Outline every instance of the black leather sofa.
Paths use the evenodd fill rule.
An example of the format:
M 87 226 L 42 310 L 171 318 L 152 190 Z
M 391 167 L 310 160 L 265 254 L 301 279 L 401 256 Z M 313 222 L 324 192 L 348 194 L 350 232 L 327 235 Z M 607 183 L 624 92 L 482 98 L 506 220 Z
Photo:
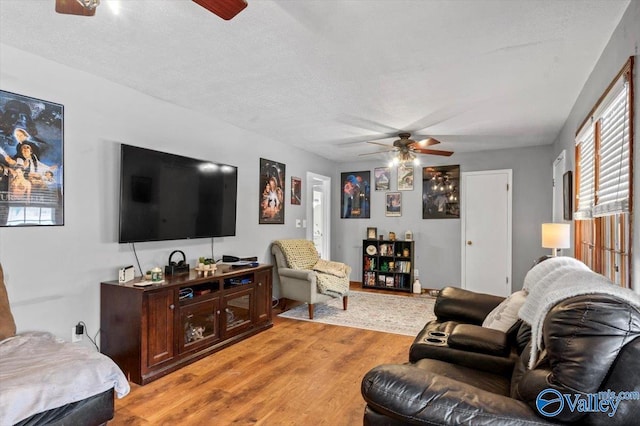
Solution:
M 507 338 L 509 355 L 486 354 L 474 347 L 467 348 L 444 346 L 421 346 L 420 341 L 430 329 L 451 330 L 462 324 L 477 323 L 489 306 L 472 297 L 475 302 L 444 309 L 451 314 L 450 320 L 445 316 L 426 326 L 411 347 L 411 362 L 402 365 L 392 364 L 378 366 L 368 372 L 362 380 L 362 394 L 366 402 L 364 425 L 517 425 L 550 424 L 624 425 L 636 424 L 640 418 L 640 400 L 634 400 L 640 388 L 640 313 L 636 306 L 609 294 L 590 294 L 566 298 L 548 311 L 543 324 L 543 345 L 545 349 L 534 368 L 528 369 L 531 342 L 529 325 L 520 323 L 518 333 Z M 608 398 L 610 391 L 627 393 L 614 409 Z M 470 337 L 481 346 L 482 333 Z M 452 315 L 458 307 L 467 318 Z
M 437 319 L 427 323 L 415 339 L 409 350 L 409 361 L 413 363 L 425 358 L 436 359 L 455 363 L 459 365 L 505 373 L 510 373 L 517 357 L 515 342 L 521 321 L 517 322 L 506 332 L 481 327 L 487 315 L 503 301 L 504 297 L 478 293 L 454 287 L 446 287 L 440 291 L 435 303 L 434 310 Z

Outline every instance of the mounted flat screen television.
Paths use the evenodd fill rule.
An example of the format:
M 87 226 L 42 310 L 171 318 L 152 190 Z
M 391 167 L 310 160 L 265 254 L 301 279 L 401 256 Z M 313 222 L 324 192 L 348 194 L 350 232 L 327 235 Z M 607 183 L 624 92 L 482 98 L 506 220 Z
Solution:
M 119 243 L 234 236 L 236 231 L 237 167 L 121 144 Z

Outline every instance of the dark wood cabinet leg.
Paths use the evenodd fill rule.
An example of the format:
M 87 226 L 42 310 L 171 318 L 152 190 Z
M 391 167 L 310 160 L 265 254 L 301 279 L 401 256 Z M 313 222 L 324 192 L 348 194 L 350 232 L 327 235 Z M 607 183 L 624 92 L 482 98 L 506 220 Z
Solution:
M 347 310 L 348 302 L 348 296 L 343 296 L 343 309 L 346 310 Z

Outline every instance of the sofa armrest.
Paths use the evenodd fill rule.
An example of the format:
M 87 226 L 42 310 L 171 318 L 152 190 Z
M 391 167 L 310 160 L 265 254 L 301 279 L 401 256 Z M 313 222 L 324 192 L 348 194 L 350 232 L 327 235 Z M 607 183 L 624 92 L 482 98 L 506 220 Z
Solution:
M 278 268 L 278 274 L 282 277 L 292 278 L 293 279 L 306 280 L 310 282 L 315 280 L 316 272 L 312 270 L 306 270 L 286 268 Z
M 442 321 L 453 321 L 481 325 L 484 320 L 489 313 L 502 302 L 505 298 L 488 294 L 478 293 L 454 287 L 445 287 L 440 292 L 436 300 L 434 308 L 434 312 L 438 319 Z
M 510 351 L 507 334 L 501 331 L 470 324 L 458 324 L 449 336 L 447 342 L 449 347 L 462 350 L 487 354 L 497 356 L 509 357 Z
M 525 403 L 509 397 L 489 392 L 453 379 L 424 370 L 409 364 L 402 365 L 381 365 L 371 370 L 364 376 L 361 387 L 362 395 L 370 408 L 396 421 L 404 422 L 408 424 L 443 425 L 478 424 L 504 425 L 525 424 L 549 424 L 541 418 Z

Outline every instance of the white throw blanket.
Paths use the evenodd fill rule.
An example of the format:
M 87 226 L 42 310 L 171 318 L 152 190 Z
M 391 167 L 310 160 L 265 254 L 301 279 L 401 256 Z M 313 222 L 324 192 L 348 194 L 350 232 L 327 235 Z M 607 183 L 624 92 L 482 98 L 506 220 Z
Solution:
M 549 258 L 539 263 L 530 269 L 526 275 L 524 280 L 522 289 L 528 293 L 530 293 L 533 288 L 544 280 L 553 280 L 557 278 L 557 276 L 567 272 L 569 269 L 576 268 L 587 270 L 589 269 L 583 262 L 571 257 L 558 256 Z
M 616 286 L 609 280 L 601 275 L 573 264 L 560 269 L 565 272 L 553 275 L 553 279 L 549 279 L 549 275 L 534 286 L 519 312 L 519 316 L 522 320 L 531 325 L 532 333 L 530 358 L 528 368 L 531 369 L 535 366 L 539 352 L 542 348 L 542 330 L 544 321 L 550 309 L 560 302 L 574 296 L 590 294 L 604 294 L 620 298 L 640 311 L 640 296 L 632 291 Z
M 87 398 L 113 388 L 120 399 L 129 393 L 130 387 L 124 374 L 110 358 L 96 351 L 78 344 L 71 344 L 48 333 L 40 332 L 20 333 L 0 342 L 0 425 L 12 425 L 35 414 Z

